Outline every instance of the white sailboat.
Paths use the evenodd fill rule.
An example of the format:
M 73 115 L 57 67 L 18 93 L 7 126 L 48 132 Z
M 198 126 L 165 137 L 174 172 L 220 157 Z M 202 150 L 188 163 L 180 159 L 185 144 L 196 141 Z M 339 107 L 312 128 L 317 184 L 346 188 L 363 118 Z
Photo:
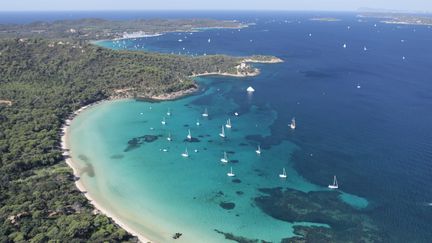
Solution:
M 196 126 L 200 126 L 200 122 L 199 119 L 197 119 L 196 124 Z
M 224 157 L 219 160 L 223 163 L 228 163 L 228 159 L 227 154 L 228 153 L 224 152 Z
M 230 169 L 230 172 L 227 173 L 227 176 L 232 177 L 236 176 L 235 175 L 233 172 L 232 166 Z
M 166 125 L 166 120 L 164 116 L 161 122 L 162 125 Z
M 186 147 L 185 151 L 181 154 L 181 156 L 187 158 L 185 157 L 189 157 L 188 151 Z
M 328 184 L 328 188 L 333 189 L 338 189 L 338 185 L 336 176 L 334 176 L 333 184 L 329 185 Z
M 261 149 L 260 145 L 258 145 L 257 150 L 255 151 L 259 156 L 261 153 Z
M 168 141 L 172 141 L 171 133 L 170 132 L 167 138 Z
M 228 119 L 226 124 L 225 127 L 230 129 L 231 127 L 232 129 L 231 121 L 232 120 Z
M 296 122 L 295 118 L 292 118 L 290 125 L 290 128 L 294 130 L 296 127 Z
M 171 116 L 171 112 L 169 108 L 168 109 L 166 115 L 169 116 Z
M 287 176 L 285 168 L 283 168 L 283 173 L 278 175 L 280 176 L 279 177 L 283 179 L 287 178 Z
M 187 139 L 190 140 L 192 139 L 191 132 L 189 128 L 188 131 Z
M 226 137 L 224 127 L 223 125 L 221 128 L 221 133 L 219 135 L 220 137 L 225 138 Z
M 205 108 L 204 113 L 202 113 L 203 118 L 204 117 L 208 117 L 209 116 L 207 108 Z
M 212 42 L 211 41 L 210 37 L 208 40 L 208 43 Z

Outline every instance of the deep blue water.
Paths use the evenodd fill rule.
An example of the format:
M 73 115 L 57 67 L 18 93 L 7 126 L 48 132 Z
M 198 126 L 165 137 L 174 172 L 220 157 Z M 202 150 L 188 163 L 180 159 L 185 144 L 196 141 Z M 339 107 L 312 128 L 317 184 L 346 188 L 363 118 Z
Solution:
M 242 56 L 254 54 L 274 55 L 283 59 L 285 63 L 270 65 L 255 65 L 263 71 L 260 76 L 242 80 L 226 78 L 213 78 L 219 82 L 246 82 L 257 90 L 252 101 L 244 98 L 242 89 L 233 89 L 223 94 L 226 98 L 233 99 L 240 109 L 254 105 L 277 111 L 277 118 L 270 127 L 272 135 L 255 138 L 266 150 L 287 140 L 297 144 L 298 150 L 291 156 L 298 173 L 315 184 L 326 185 L 333 175 L 337 175 L 343 191 L 366 198 L 371 202 L 371 208 L 367 213 L 388 236 L 388 242 L 430 242 L 432 238 L 432 130 L 432 29 L 426 26 L 396 25 L 381 24 L 377 19 L 366 18 L 361 21 L 352 13 L 318 13 L 202 12 L 169 13 L 151 12 L 114 13 L 104 12 L 88 13 L 69 13 L 68 18 L 95 17 L 109 18 L 162 17 L 182 18 L 191 17 L 207 17 L 223 19 L 236 19 L 257 24 L 241 30 L 211 30 L 193 33 L 172 33 L 157 37 L 125 41 L 128 49 L 143 49 L 168 53 L 195 54 L 226 54 Z M 30 22 L 36 20 L 52 20 L 66 17 L 61 13 L 36 13 L 29 15 L 0 15 L 0 22 Z M 309 17 L 328 16 L 343 19 L 337 22 L 310 21 Z M 293 115 L 297 118 L 298 127 L 293 134 L 286 128 Z M 205 96 L 194 102 L 204 106 L 213 100 Z

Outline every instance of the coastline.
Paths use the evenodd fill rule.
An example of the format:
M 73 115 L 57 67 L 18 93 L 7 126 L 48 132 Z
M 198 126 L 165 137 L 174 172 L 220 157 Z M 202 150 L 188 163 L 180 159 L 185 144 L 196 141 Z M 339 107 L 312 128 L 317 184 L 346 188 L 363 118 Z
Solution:
M 86 189 L 83 183 L 82 184 L 79 178 L 80 176 L 80 171 L 78 165 L 74 161 L 70 153 L 70 148 L 68 147 L 69 129 L 70 125 L 75 117 L 85 110 L 100 103 L 108 101 L 106 100 L 102 100 L 97 102 L 84 106 L 79 109 L 71 114 L 71 116 L 66 119 L 64 124 L 61 129 L 61 146 L 65 160 L 66 164 L 71 168 L 76 179 L 75 185 L 81 193 L 82 192 L 87 199 L 93 206 L 97 210 L 101 213 L 112 219 L 117 225 L 132 235 L 138 238 L 139 241 L 144 243 L 147 242 L 153 242 L 145 236 L 139 233 L 131 228 L 126 224 L 122 222 L 120 218 L 116 216 L 108 210 L 104 208 L 101 204 L 94 200 Z
M 82 107 L 71 114 L 65 121 L 61 129 L 61 148 L 63 152 L 62 154 L 66 163 L 73 171 L 74 177 L 78 179 L 75 180 L 75 185 L 78 189 L 86 197 L 96 210 L 110 218 L 120 227 L 132 235 L 138 238 L 139 241 L 144 243 L 148 242 L 152 242 L 150 239 L 130 227 L 118 217 L 107 209 L 100 203 L 93 199 L 83 183 L 80 180 L 80 170 L 78 165 L 74 161 L 71 155 L 69 145 L 68 147 L 69 135 L 69 128 L 74 118 L 82 112 L 89 108 L 104 102 L 112 100 L 116 100 L 132 98 L 136 99 L 139 97 L 132 97 L 127 93 L 134 88 L 122 88 L 124 89 L 113 90 L 116 95 L 112 95 L 107 99 L 101 100 Z M 193 94 L 199 90 L 199 87 L 196 83 L 195 86 L 188 89 L 169 93 L 151 96 L 147 98 L 156 101 L 174 100 Z M 202 76 L 218 75 L 222 76 L 239 77 L 239 78 L 246 77 L 256 76 L 260 74 L 260 70 L 258 68 L 254 68 L 252 72 L 242 71 L 237 71 L 237 73 L 219 72 L 208 72 L 190 75 L 191 78 Z M 245 59 L 242 62 L 265 63 L 278 63 L 284 61 L 276 57 L 269 60 Z
M 190 77 L 210 76 L 215 75 L 225 76 L 234 77 L 251 77 L 259 75 L 260 73 L 259 69 L 254 69 L 254 71 L 252 72 L 239 72 L 235 73 L 221 72 L 208 72 L 196 74 L 192 74 Z

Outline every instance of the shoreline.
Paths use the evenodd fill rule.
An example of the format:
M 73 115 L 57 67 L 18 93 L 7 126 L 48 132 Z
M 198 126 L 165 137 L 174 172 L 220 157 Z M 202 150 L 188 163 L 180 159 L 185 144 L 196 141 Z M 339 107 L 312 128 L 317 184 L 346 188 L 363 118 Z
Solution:
M 112 220 L 121 228 L 128 232 L 130 234 L 138 238 L 139 241 L 144 243 L 153 241 L 129 227 L 126 223 L 122 222 L 120 218 L 116 216 L 91 197 L 91 196 L 84 185 L 80 180 L 79 168 L 72 158 L 70 151 L 71 150 L 68 146 L 69 128 L 74 118 L 82 112 L 87 109 L 94 106 L 110 100 L 105 99 L 82 107 L 71 114 L 65 121 L 65 122 L 61 128 L 61 147 L 63 152 L 62 154 L 67 165 L 72 168 L 74 177 L 79 179 L 75 180 L 75 185 L 78 189 L 87 199 L 93 207 L 101 213 L 105 215 Z
M 196 74 L 193 74 L 189 77 L 211 76 L 214 75 L 220 76 L 237 77 L 241 78 L 244 77 L 251 77 L 259 75 L 260 73 L 259 69 L 254 69 L 254 71 L 252 72 L 239 72 L 235 73 L 221 72 L 208 72 Z
M 82 107 L 72 113 L 65 121 L 61 128 L 61 144 L 62 154 L 67 165 L 73 170 L 73 174 L 76 179 L 75 185 L 81 193 L 82 192 L 87 199 L 99 213 L 106 215 L 109 218 L 117 225 L 132 235 L 138 238 L 139 241 L 145 243 L 152 242 L 150 239 L 130 227 L 118 217 L 92 198 L 85 186 L 80 180 L 80 170 L 78 165 L 74 161 L 70 152 L 71 150 L 68 145 L 69 135 L 69 129 L 72 122 L 80 113 L 98 104 L 112 100 L 131 99 L 129 98 L 138 99 L 138 97 L 116 96 L 111 95 L 108 99 L 104 99 Z M 150 100 L 157 101 L 165 101 L 179 99 L 199 91 L 199 87 L 196 83 L 195 86 L 188 89 L 165 94 L 156 95 L 149 97 Z M 260 75 L 260 70 L 254 67 L 253 72 L 239 72 L 235 73 L 219 72 L 208 72 L 192 75 L 189 77 L 209 76 L 214 75 L 236 77 L 242 78 L 243 77 L 248 77 Z M 272 58 L 274 59 L 262 61 L 254 59 L 244 59 L 243 62 L 264 63 L 278 63 L 284 61 L 278 58 Z M 126 93 L 133 88 L 115 90 L 115 93 Z

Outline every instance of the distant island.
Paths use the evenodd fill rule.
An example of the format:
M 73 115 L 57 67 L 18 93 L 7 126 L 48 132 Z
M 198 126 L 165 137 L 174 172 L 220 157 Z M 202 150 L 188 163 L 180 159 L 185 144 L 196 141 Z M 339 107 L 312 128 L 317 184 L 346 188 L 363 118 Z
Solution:
M 309 20 L 314 21 L 332 22 L 341 21 L 340 19 L 331 17 L 318 17 L 314 18 L 310 18 Z
M 367 18 L 375 18 L 382 19 L 380 22 L 388 24 L 412 25 L 417 25 L 432 26 L 432 17 L 418 14 L 401 13 L 385 12 L 368 12 L 357 15 L 360 17 Z
M 224 55 L 212 55 L 192 57 L 139 51 L 113 50 L 91 44 L 91 40 L 110 39 L 129 37 L 127 33 L 152 35 L 175 31 L 197 31 L 197 28 L 243 28 L 248 25 L 233 21 L 207 20 L 143 20 L 113 21 L 97 19 L 83 19 L 48 22 L 37 22 L 23 25 L 13 24 L 0 26 L 0 170 L 2 177 L 0 185 L 0 202 L 1 206 L 0 215 L 5 221 L 0 230 L 6 233 L 0 236 L 0 242 L 42 242 L 51 240 L 65 242 L 136 242 L 137 238 L 131 235 L 93 207 L 81 191 L 75 187 L 75 182 L 79 180 L 65 162 L 67 152 L 61 146 L 61 138 L 64 134 L 63 126 L 68 126 L 67 120 L 72 118 L 78 109 L 104 100 L 125 98 L 161 100 L 174 99 L 191 94 L 199 89 L 193 77 L 205 75 L 227 75 L 239 77 L 258 75 L 260 70 L 254 67 L 250 63 L 272 63 L 283 62 L 279 58 L 272 56 L 233 57 Z

